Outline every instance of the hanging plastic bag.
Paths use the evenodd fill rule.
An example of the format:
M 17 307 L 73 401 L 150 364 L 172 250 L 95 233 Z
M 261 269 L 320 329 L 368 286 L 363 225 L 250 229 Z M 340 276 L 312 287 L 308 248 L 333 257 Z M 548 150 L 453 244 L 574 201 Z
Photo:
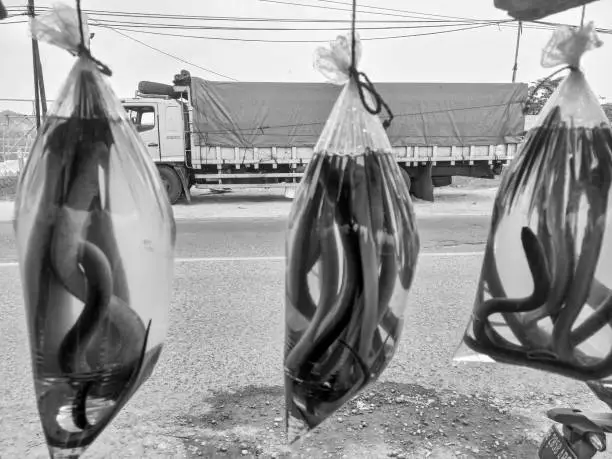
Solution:
M 556 31 L 543 53 L 542 64 L 546 68 L 566 63 L 570 71 L 542 110 L 536 125 L 528 134 L 523 147 L 504 176 L 495 201 L 490 231 L 473 311 L 463 341 L 455 356 L 457 360 L 491 360 L 545 370 L 581 380 L 606 381 L 612 377 L 612 215 L 609 211 L 612 179 L 612 130 L 595 94 L 591 91 L 579 66 L 579 59 L 585 51 L 601 45 L 591 24 L 579 30 L 563 28 Z
M 594 0 L 494 0 L 494 4 L 496 8 L 507 11 L 509 15 L 518 20 L 529 21 L 538 20 L 551 15 L 560 13 L 567 10 L 593 2 Z
M 22 283 L 24 293 L 36 397 L 44 434 L 52 457 L 79 457 L 105 428 L 151 373 L 159 357 L 166 331 L 172 279 L 175 226 L 172 210 L 153 162 L 102 71 L 111 72 L 89 54 L 86 18 L 82 19 L 82 34 L 77 12 L 68 6 L 58 5 L 48 14 L 32 20 L 31 31 L 36 39 L 55 44 L 79 56 L 36 139 L 19 182 L 16 202 L 15 227 Z
M 379 117 L 367 111 L 361 97 L 372 108 L 374 100 L 351 75 L 351 44 L 345 37 L 340 37 L 327 49 L 317 49 L 316 65 L 331 82 L 344 86 L 315 147 L 313 156 L 300 183 L 290 216 L 286 245 L 286 331 L 285 358 L 286 424 L 290 443 L 297 440 L 302 434 L 318 425 L 366 386 L 376 380 L 389 363 L 396 349 L 403 327 L 403 315 L 415 271 L 419 248 L 419 239 L 409 191 L 404 181 Z M 356 60 L 360 54 L 360 43 L 356 40 Z

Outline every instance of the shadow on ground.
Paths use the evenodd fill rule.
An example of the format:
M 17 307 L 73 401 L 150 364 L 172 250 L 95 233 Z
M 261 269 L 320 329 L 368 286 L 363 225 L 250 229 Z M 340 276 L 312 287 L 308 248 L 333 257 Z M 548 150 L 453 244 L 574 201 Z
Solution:
M 235 393 L 216 393 L 210 400 L 205 412 L 178 417 L 176 421 L 180 426 L 181 436 L 190 457 L 225 458 L 250 457 L 281 458 L 366 457 L 425 458 L 517 458 L 534 457 L 537 447 L 525 434 L 531 423 L 526 418 L 510 414 L 509 409 L 510 403 L 486 396 L 466 396 L 451 392 L 440 392 L 417 385 L 390 383 L 376 383 L 356 399 L 331 416 L 309 435 L 289 448 L 285 445 L 284 426 L 284 393 L 281 387 L 263 388 L 250 387 Z
M 247 193 L 241 192 L 211 193 L 193 193 L 191 205 L 204 204 L 243 204 L 256 203 L 279 202 L 289 202 L 292 200 L 285 198 L 283 194 L 278 192 L 274 194 L 270 193 L 265 190 L 259 192 Z M 181 199 L 175 206 L 188 206 L 185 200 Z

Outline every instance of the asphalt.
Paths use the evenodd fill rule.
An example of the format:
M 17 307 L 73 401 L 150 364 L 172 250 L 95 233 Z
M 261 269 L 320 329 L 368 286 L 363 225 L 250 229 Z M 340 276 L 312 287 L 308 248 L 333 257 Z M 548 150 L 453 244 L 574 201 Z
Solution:
M 233 218 L 202 221 L 191 221 L 181 220 L 177 221 L 177 243 L 175 253 L 177 258 L 264 257 L 276 257 L 284 255 L 284 242 L 287 220 L 283 218 L 237 219 Z M 471 217 L 429 217 L 418 220 L 418 224 L 422 251 L 482 251 L 486 240 L 490 217 L 483 216 Z M 0 263 L 8 263 L 17 261 L 17 256 L 12 223 L 8 222 L 0 222 Z
M 232 390 L 251 385 L 282 386 L 282 354 L 284 335 L 284 266 L 283 262 L 285 219 L 196 221 L 179 221 L 174 288 L 166 344 L 155 372 L 91 449 L 88 457 L 119 457 L 130 448 L 162 442 L 181 445 L 176 419 L 181 416 L 201 414 L 207 410 L 206 399 L 213 391 Z M 438 389 L 447 388 L 462 394 L 485 393 L 518 401 L 513 409 L 527 414 L 537 422 L 544 423 L 543 406 L 557 403 L 593 405 L 595 401 L 582 384 L 541 372 L 496 364 L 458 364 L 452 360 L 468 321 L 480 269 L 489 221 L 488 217 L 430 218 L 419 220 L 422 252 L 406 315 L 406 324 L 399 348 L 390 366 L 382 376 L 382 380 L 417 384 Z M 22 297 L 11 223 L 0 225 L 0 457 L 35 457 L 43 442 L 32 386 L 28 345 Z M 148 450 L 147 457 L 161 457 Z

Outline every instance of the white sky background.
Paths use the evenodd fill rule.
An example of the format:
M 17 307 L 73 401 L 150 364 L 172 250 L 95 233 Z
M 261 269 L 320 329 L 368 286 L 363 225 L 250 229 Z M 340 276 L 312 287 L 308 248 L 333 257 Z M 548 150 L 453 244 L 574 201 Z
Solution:
M 360 70 L 365 71 L 373 82 L 510 82 L 511 78 L 517 29 L 492 27 L 427 36 L 365 42 Z M 252 43 L 180 38 L 124 32 L 150 45 L 202 66 L 243 81 L 303 81 L 321 82 L 325 79 L 313 69 L 313 53 L 315 48 L 326 43 Z M 146 80 L 172 84 L 173 75 L 186 68 L 194 75 L 213 80 L 224 79 L 175 60 L 119 35 L 111 30 L 92 27 L 96 35 L 92 43 L 92 54 L 113 69 L 112 85 L 119 97 L 132 97 L 139 81 Z M 350 19 L 350 13 L 291 5 L 265 3 L 258 0 L 82 0 L 83 9 L 191 15 L 327 19 Z M 2 52 L 0 63 L 0 98 L 33 98 L 31 43 L 26 24 L 7 25 L 0 22 L 0 41 Z M 493 0 L 364 0 L 359 2 L 358 19 L 403 19 L 369 14 L 365 5 L 479 19 L 508 19 L 504 12 L 495 8 Z M 586 54 L 581 63 L 595 93 L 612 101 L 612 35 L 599 34 L 604 46 Z M 517 82 L 528 82 L 546 76 L 556 70 L 539 67 L 541 51 L 553 32 L 525 28 L 521 41 Z M 42 43 L 40 49 L 48 99 L 54 99 L 75 60 L 66 52 Z M 191 31 L 168 32 L 230 37 L 277 39 L 333 40 L 340 31 L 261 32 L 239 31 Z M 612 28 L 612 0 L 600 0 L 587 6 L 585 21 L 594 20 L 597 27 Z M 579 24 L 581 11 L 577 8 L 545 19 L 552 22 Z M 428 29 L 360 31 L 362 37 L 422 33 Z M 32 104 L 0 102 L 0 110 L 9 109 L 25 113 L 32 112 Z M 315 0 L 296 0 L 296 3 L 345 8 Z M 27 0 L 4 0 L 7 7 L 25 5 Z M 53 1 L 37 0 L 37 6 L 52 6 Z M 290 27 L 290 24 L 273 24 L 267 26 Z M 256 22 L 241 25 L 257 26 Z M 219 25 L 239 25 L 230 22 Z

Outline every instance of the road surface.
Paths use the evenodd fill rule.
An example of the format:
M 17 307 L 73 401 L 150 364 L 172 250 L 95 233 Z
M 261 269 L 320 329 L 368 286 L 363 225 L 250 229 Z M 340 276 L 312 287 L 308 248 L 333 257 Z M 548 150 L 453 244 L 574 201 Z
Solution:
M 285 220 L 281 219 L 178 221 L 178 233 L 176 275 L 168 337 L 161 359 L 152 377 L 91 448 L 86 457 L 187 457 L 199 448 L 219 435 L 226 435 L 193 420 L 204 419 L 216 400 L 231 400 L 231 393 L 252 386 L 262 391 L 278 391 L 282 385 L 283 309 L 283 261 Z M 582 384 L 544 373 L 509 366 L 478 364 L 453 364 L 452 359 L 467 322 L 471 308 L 489 221 L 488 217 L 436 217 L 419 219 L 422 251 L 407 313 L 406 327 L 397 354 L 380 380 L 386 384 L 412 385 L 438 393 L 447 389 L 456 396 L 483 397 L 496 402 L 504 415 L 527 416 L 514 419 L 514 428 L 537 437 L 545 426 L 542 411 L 558 403 L 591 405 L 594 401 Z M 43 440 L 34 401 L 21 293 L 11 223 L 0 224 L 0 338 L 0 457 L 39 457 Z M 247 423 L 232 426 L 231 434 L 246 437 L 261 436 Z M 262 446 L 268 452 L 279 446 L 269 442 Z M 486 457 L 475 453 L 471 456 L 430 456 L 435 457 Z M 267 414 L 271 417 L 283 416 L 277 410 Z

